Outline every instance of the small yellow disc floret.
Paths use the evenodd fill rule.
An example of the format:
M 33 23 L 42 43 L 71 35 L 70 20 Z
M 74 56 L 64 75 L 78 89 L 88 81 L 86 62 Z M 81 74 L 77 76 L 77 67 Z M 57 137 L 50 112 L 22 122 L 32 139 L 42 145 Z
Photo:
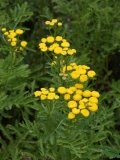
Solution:
M 68 104 L 68 108 L 73 108 L 77 107 L 77 102 L 72 100 L 73 101 L 69 101 Z
M 66 92 L 66 88 L 64 87 L 59 87 L 57 91 L 61 94 L 65 94 Z
M 82 108 L 81 113 L 84 117 L 88 117 L 90 113 L 87 109 L 83 109 Z
M 22 47 L 26 47 L 27 43 L 26 41 L 21 41 L 21 45 Z
M 71 111 L 68 115 L 68 119 L 74 119 L 75 118 L 75 114 L 72 112 Z
M 49 43 L 53 43 L 54 41 L 54 37 L 50 36 L 47 37 L 47 42 Z

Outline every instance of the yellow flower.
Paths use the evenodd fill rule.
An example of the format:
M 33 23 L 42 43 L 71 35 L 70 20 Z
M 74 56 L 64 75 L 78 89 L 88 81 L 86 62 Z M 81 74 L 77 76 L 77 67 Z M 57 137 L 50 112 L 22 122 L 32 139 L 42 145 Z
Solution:
M 46 44 L 44 43 L 39 43 L 39 47 L 42 48 L 46 47 Z
M 69 65 L 68 67 L 67 65 L 67 71 L 71 71 L 73 68 L 73 67 Z
M 10 34 L 12 32 L 16 32 L 13 30 L 9 30 Z
M 57 43 L 53 43 L 52 47 L 53 45 L 53 48 L 59 47 L 59 44 Z
M 26 41 L 21 41 L 21 45 L 22 47 L 26 47 L 27 43 Z
M 55 98 L 56 100 L 60 98 L 59 97 L 58 95 L 55 95 Z
M 75 87 L 79 89 L 82 89 L 84 86 L 81 84 L 77 83 L 76 85 L 75 83 Z
M 54 61 L 53 60 L 52 65 L 55 65 L 56 63 L 56 61 Z
M 41 95 L 41 91 L 35 91 L 34 93 L 35 97 L 37 97 Z
M 47 99 L 52 100 L 55 98 L 55 93 L 51 92 L 52 93 L 48 93 L 47 98 Z
M 52 87 L 50 88 L 49 89 L 50 92 L 54 92 L 55 90 L 56 89 Z
M 8 38 L 12 38 L 11 39 L 15 37 L 16 35 L 17 34 L 13 31 L 14 32 L 10 32 L 10 35 L 9 33 Z
M 73 101 L 69 101 L 68 104 L 68 108 L 73 108 L 77 107 L 77 102 L 72 100 Z
M 17 33 L 15 34 L 23 34 L 23 30 L 19 29 L 18 28 L 15 32 Z
M 89 100 L 89 102 L 97 104 L 98 103 L 98 99 L 95 97 L 90 97 Z
M 84 117 L 88 117 L 90 113 L 87 109 L 83 109 L 82 108 L 81 113 Z
M 11 39 L 8 39 L 8 42 L 11 42 Z
M 42 53 L 43 52 L 46 52 L 47 51 L 47 47 L 45 47 L 41 48 Z
M 83 91 L 82 93 L 82 90 L 77 89 L 76 92 L 76 94 L 82 95 Z
M 74 49 L 72 49 L 73 53 L 76 53 L 76 50 Z
M 75 52 L 71 49 L 68 49 L 67 51 L 68 55 L 73 55 L 74 53 Z
M 68 119 L 74 119 L 75 118 L 75 114 L 72 112 L 71 111 L 68 115 Z
M 6 28 L 3 28 L 1 29 L 3 33 L 4 32 L 6 31 Z
M 89 107 L 88 108 L 90 111 L 95 112 L 99 109 L 98 108 L 97 104 L 93 103 L 91 103 L 93 104 Z
M 53 26 L 56 24 L 54 22 L 49 22 L 51 23 L 48 25 Z
M 62 41 L 62 36 L 58 36 L 54 39 L 59 42 L 60 41 Z
M 48 49 L 49 51 L 53 51 L 54 49 L 55 48 L 51 45 Z
M 4 32 L 4 35 L 8 35 L 9 33 L 8 32 Z
M 76 66 L 76 63 L 74 62 L 69 64 L 72 66 Z
M 58 26 L 62 26 L 62 23 L 60 22 L 58 22 Z
M 62 39 L 63 42 L 68 41 L 66 39 Z
M 62 48 L 63 47 L 69 47 L 70 46 L 69 42 L 65 42 L 67 41 L 61 43 Z
M 91 91 L 87 90 L 86 90 L 83 92 L 83 96 L 86 97 L 90 97 L 91 95 Z
M 82 65 L 82 68 L 85 69 L 90 69 L 90 67 L 85 65 Z
M 11 42 L 11 46 L 16 46 L 16 42 Z
M 80 78 L 81 83 L 82 82 L 86 82 L 88 79 L 87 75 L 81 75 Z
M 70 72 L 72 73 L 70 74 L 72 78 L 72 79 L 76 79 L 79 78 L 80 74 L 78 71 L 72 71 L 74 72 Z
M 55 55 L 56 54 L 60 54 L 62 52 L 62 48 L 60 47 L 56 47 L 54 50 Z
M 41 100 L 45 100 L 47 97 L 46 95 L 41 95 L 40 98 Z
M 69 48 L 65 47 L 64 46 L 63 51 L 67 51 L 68 49 Z
M 81 69 L 79 70 L 80 74 L 84 75 L 85 73 L 86 75 L 86 70 L 85 69 Z
M 65 94 L 66 92 L 66 88 L 64 87 L 60 87 L 56 90 L 61 94 Z
M 85 104 L 86 102 L 87 104 L 88 100 L 87 98 L 83 98 L 82 100 Z
M 72 90 L 74 93 L 76 91 L 76 87 L 73 86 L 68 89 Z
M 46 41 L 46 38 L 42 38 L 41 41 L 42 43 L 46 43 L 47 39 Z
M 73 90 L 71 88 L 67 88 L 66 91 L 66 93 L 71 94 L 73 94 Z
M 79 114 L 80 113 L 80 109 L 74 108 L 72 110 L 73 115 L 74 114 Z
M 78 101 L 82 99 L 82 96 L 78 94 L 76 94 L 73 96 L 73 100 Z
M 52 36 L 48 36 L 47 39 L 48 44 L 49 43 L 53 43 L 54 41 L 54 37 Z
M 92 78 L 93 77 L 96 75 L 95 71 L 91 70 L 87 72 L 88 77 Z
M 41 88 L 41 91 L 46 91 L 48 89 L 45 88 Z
M 79 66 L 75 65 L 74 64 L 73 69 L 77 70 L 79 68 L 77 67 Z
M 53 24 L 54 23 L 57 23 L 58 20 L 56 19 L 52 19 Z
M 70 94 L 65 94 L 64 96 L 64 100 L 66 100 L 66 101 L 70 99 Z
M 47 94 L 50 92 L 47 90 L 42 90 L 42 94 L 46 95 Z
M 61 52 L 62 55 L 67 55 L 67 52 L 63 50 Z
M 17 41 L 17 38 L 13 38 L 12 41 L 15 42 Z
M 100 96 L 99 92 L 95 91 L 92 91 L 91 93 L 93 98 L 94 97 L 99 98 Z
M 50 21 L 46 21 L 45 24 L 48 25 L 50 24 Z
M 85 105 L 85 104 L 82 99 L 81 101 L 80 99 L 79 104 L 81 105 Z
M 83 104 L 81 104 L 77 107 L 80 109 L 85 109 L 87 107 Z

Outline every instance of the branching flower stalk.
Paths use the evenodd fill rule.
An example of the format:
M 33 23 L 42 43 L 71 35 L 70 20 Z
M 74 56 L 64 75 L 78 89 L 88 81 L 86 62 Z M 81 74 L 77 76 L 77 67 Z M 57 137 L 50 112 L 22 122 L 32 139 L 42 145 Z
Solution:
M 17 37 L 25 32 L 21 29 L 19 29 L 13 30 L 15 29 L 11 30 L 7 30 L 6 28 L 2 28 L 3 35 L 5 36 L 6 43 L 7 41 L 10 45 L 10 51 L 9 51 L 12 57 L 11 59 L 11 63 L 9 69 L 8 67 L 9 71 L 10 72 L 11 72 L 13 67 L 15 63 L 16 57 L 18 55 L 15 55 L 21 51 L 26 47 L 27 43 L 26 41 L 20 41 L 20 39 L 21 38 Z M 6 80 L 4 84 L 3 89 L 4 90 L 6 86 L 8 80 Z
M 50 60 L 52 59 L 53 61 L 50 61 L 50 69 L 49 71 L 52 76 L 52 82 L 51 86 L 48 87 L 50 88 L 39 88 L 41 89 L 34 92 L 35 97 L 39 98 L 40 100 L 41 105 L 44 105 L 44 109 L 49 111 L 48 115 L 51 119 L 52 120 L 51 125 L 53 129 L 54 135 L 54 142 L 53 144 L 55 149 L 57 153 L 57 159 L 59 159 L 61 153 L 64 146 L 63 143 L 61 146 L 57 145 L 57 142 L 56 127 L 61 121 L 57 122 L 54 116 L 54 115 L 59 113 L 62 116 L 64 116 L 64 120 L 68 122 L 64 135 L 67 139 L 69 136 L 71 123 L 75 124 L 75 123 L 79 122 L 81 118 L 86 117 L 86 118 L 90 116 L 90 115 L 98 110 L 98 99 L 100 96 L 99 92 L 98 92 L 94 90 L 87 89 L 87 85 L 89 80 L 94 79 L 95 75 L 96 75 L 95 71 L 91 70 L 89 66 L 77 64 L 75 61 L 70 61 L 75 58 L 74 57 L 77 51 L 73 48 L 70 47 L 70 43 L 65 39 L 65 37 L 60 36 L 59 32 L 57 31 L 57 27 L 61 26 L 57 26 L 58 20 L 54 19 L 51 21 L 46 21 L 45 24 L 51 28 L 51 26 L 53 26 L 55 33 L 53 33 L 53 36 L 51 35 L 45 38 L 42 38 L 39 44 L 39 49 L 48 56 Z M 70 121 L 73 120 L 72 122 Z

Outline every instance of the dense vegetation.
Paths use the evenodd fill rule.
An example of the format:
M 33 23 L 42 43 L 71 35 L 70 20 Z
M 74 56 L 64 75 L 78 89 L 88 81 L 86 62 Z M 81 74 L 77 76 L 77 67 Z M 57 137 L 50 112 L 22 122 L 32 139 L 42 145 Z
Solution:
M 111 159 L 115 160 L 120 158 L 120 92 L 120 81 L 119 79 L 120 71 L 120 1 L 118 0 L 62 0 L 28 0 L 25 2 L 22 0 L 0 0 L 0 38 L 0 128 L 0 160 L 66 160 L 106 160 Z

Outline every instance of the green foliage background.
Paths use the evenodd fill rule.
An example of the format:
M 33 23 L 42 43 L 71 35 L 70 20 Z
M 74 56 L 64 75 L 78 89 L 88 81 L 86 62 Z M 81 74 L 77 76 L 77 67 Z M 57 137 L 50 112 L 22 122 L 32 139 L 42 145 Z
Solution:
M 28 42 L 27 50 L 24 51 L 20 54 L 11 54 L 12 50 L 7 46 L 1 31 L 0 34 L 0 113 L 0 160 L 21 160 L 28 156 L 35 160 L 80 160 L 94 160 L 105 160 L 109 159 L 120 158 L 120 128 L 120 82 L 119 78 L 120 70 L 120 26 L 120 4 L 119 0 L 106 0 L 102 1 L 98 0 L 43 0 L 28 0 L 25 2 L 22 0 L 15 0 L 14 2 L 10 0 L 0 0 L 0 29 L 4 27 L 11 29 L 21 28 L 25 30 L 25 33 L 22 38 Z M 99 91 L 101 95 L 98 112 L 85 120 L 83 118 L 79 121 L 75 120 L 73 124 L 69 124 L 67 119 L 62 115 L 57 113 L 56 109 L 53 110 L 53 115 L 51 116 L 44 106 L 40 106 L 40 103 L 34 97 L 33 92 L 41 87 L 50 86 L 51 78 L 48 74 L 48 68 L 45 67 L 48 60 L 44 54 L 39 50 L 38 45 L 41 38 L 46 37 L 49 33 L 44 24 L 45 20 L 51 20 L 52 18 L 56 18 L 63 22 L 64 33 L 62 33 L 70 42 L 73 47 L 77 50 L 76 61 L 82 64 L 89 65 L 97 74 L 97 79 L 89 85 Z M 53 123 L 54 125 L 49 127 Z M 53 120 L 57 123 L 52 122 Z

